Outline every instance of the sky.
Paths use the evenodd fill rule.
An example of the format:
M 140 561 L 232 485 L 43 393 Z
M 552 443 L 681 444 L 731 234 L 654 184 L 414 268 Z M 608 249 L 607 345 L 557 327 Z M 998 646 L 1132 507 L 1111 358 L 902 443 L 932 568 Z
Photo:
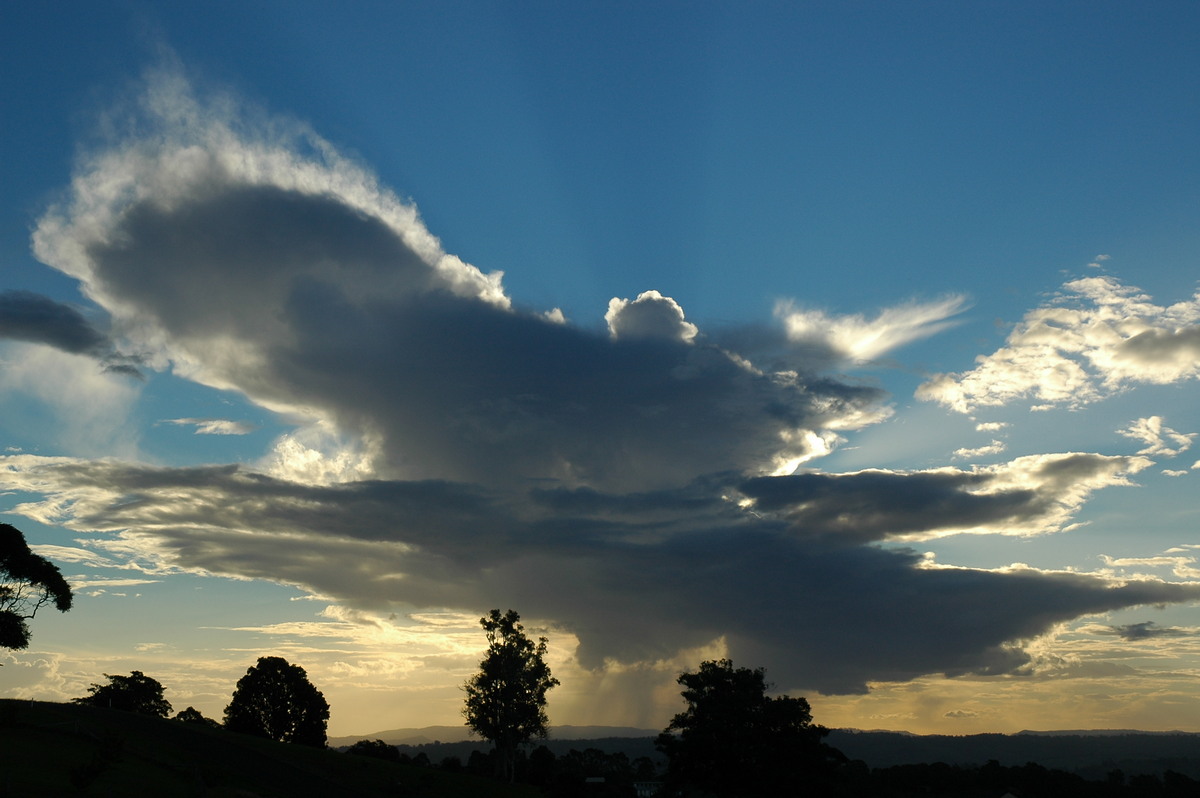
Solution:
M 1200 731 L 1200 446 L 1200 310 L 1196 266 L 1200 248 L 1200 8 L 1191 3 L 722 3 L 202 2 L 8 5 L 0 46 L 0 516 L 64 572 L 77 597 L 70 613 L 39 612 L 28 650 L 0 653 L 0 696 L 68 701 L 108 674 L 140 670 L 162 682 L 173 705 L 219 718 L 238 678 L 262 655 L 300 664 L 331 704 L 331 735 L 461 723 L 462 689 L 487 647 L 478 619 L 492 608 L 518 610 L 531 634 L 549 638 L 551 724 L 663 727 L 682 706 L 676 676 L 713 657 L 764 670 L 776 691 L 806 696 L 824 726 L 953 734 L 1099 728 Z

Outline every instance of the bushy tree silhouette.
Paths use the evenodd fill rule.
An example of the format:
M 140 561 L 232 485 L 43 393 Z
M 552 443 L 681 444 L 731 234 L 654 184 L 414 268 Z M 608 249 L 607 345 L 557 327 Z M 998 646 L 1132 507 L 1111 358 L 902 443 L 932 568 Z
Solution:
M 202 725 L 214 728 L 219 728 L 220 724 L 216 721 L 203 715 L 200 711 L 189 705 L 186 709 L 181 711 L 176 714 L 174 719 L 182 722 Z
M 329 707 L 322 693 L 311 684 L 304 669 L 279 657 L 261 657 L 238 682 L 230 703 L 224 711 L 224 726 L 231 730 L 275 740 L 317 747 L 325 747 Z
M 548 641 L 542 636 L 536 644 L 524 633 L 519 614 L 511 609 L 502 616 L 497 608 L 480 620 L 489 644 L 487 654 L 480 664 L 480 671 L 465 684 L 466 698 L 464 712 L 467 725 L 496 747 L 499 776 L 513 780 L 516 754 L 519 748 L 534 737 L 546 737 L 549 721 L 544 710 L 547 692 L 559 683 L 544 660 Z
M 0 523 L 0 647 L 18 650 L 28 648 L 30 632 L 27 622 L 34 617 L 39 609 L 50 602 L 62 613 L 71 608 L 73 596 L 70 588 L 55 565 L 30 550 L 22 533 L 10 524 Z
M 391 745 L 380 739 L 370 740 L 364 740 L 357 741 L 346 750 L 346 754 L 382 759 L 395 762 L 400 762 L 400 754 L 396 746 Z
M 669 757 L 668 780 L 676 788 L 701 791 L 722 798 L 747 798 L 772 795 L 822 795 L 835 765 L 845 757 L 820 741 L 829 731 L 813 722 L 807 700 L 788 696 L 769 697 L 763 669 L 734 668 L 730 659 L 703 662 L 696 673 L 683 673 L 677 678 L 688 706 L 684 712 L 676 715 L 656 741 L 657 748 Z
M 170 702 L 164 696 L 164 688 L 158 681 L 135 670 L 127 676 L 104 674 L 110 683 L 104 685 L 92 684 L 88 696 L 73 699 L 74 703 L 103 707 L 166 718 L 172 710 Z

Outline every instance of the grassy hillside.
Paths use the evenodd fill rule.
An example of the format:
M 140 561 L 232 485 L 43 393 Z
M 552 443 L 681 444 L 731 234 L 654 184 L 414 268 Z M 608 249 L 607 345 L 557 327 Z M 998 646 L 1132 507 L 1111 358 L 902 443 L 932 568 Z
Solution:
M 538 791 L 478 778 L 339 753 L 274 742 L 197 725 L 78 705 L 0 699 L 0 796 L 190 796 L 252 798 L 295 798 L 336 795 L 447 798 L 491 797 L 534 798 Z

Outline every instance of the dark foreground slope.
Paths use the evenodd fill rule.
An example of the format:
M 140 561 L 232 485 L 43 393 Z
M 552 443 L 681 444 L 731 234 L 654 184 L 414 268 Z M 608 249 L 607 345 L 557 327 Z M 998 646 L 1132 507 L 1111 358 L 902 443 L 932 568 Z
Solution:
M 0 796 L 62 796 L 81 795 L 237 797 L 242 798 L 298 798 L 335 795 L 374 796 L 420 795 L 435 798 L 471 798 L 486 796 L 525 798 L 537 795 L 537 791 L 483 779 L 255 738 L 199 725 L 77 705 L 0 699 Z

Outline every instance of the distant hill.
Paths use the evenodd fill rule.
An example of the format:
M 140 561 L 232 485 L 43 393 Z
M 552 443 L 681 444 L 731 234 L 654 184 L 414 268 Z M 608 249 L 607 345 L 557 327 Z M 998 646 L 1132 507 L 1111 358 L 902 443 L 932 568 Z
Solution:
M 357 735 L 329 738 L 329 746 L 334 747 L 346 747 L 360 740 L 381 740 L 392 745 L 417 746 L 437 742 L 445 743 L 474 742 L 481 745 L 486 745 L 464 725 L 456 726 L 433 726 L 418 728 L 402 728 Z M 550 728 L 549 740 L 580 740 L 621 737 L 630 738 L 655 737 L 661 731 L 631 727 L 561 725 Z
M 288 796 L 294 798 L 349 795 L 373 798 L 401 795 L 417 795 L 438 798 L 536 798 L 541 794 L 532 788 L 485 779 L 266 740 L 201 725 L 79 705 L 0 699 L 0 795 L 30 797 L 93 794 L 125 797 L 182 795 L 214 798 Z

